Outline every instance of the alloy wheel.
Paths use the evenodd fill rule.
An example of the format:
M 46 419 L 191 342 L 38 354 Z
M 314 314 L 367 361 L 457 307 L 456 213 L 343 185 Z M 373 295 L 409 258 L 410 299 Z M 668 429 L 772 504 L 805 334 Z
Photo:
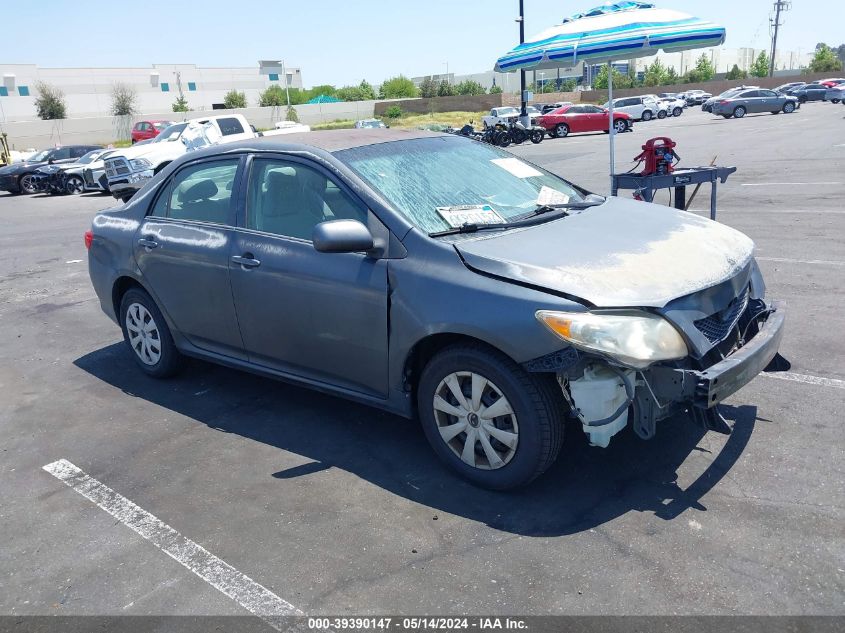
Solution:
M 519 430 L 516 416 L 510 403 L 500 389 L 490 380 L 475 372 L 459 371 L 448 375 L 438 384 L 433 401 L 434 415 L 441 438 L 465 464 L 481 470 L 495 470 L 508 464 L 515 455 L 519 438 Z
M 27 174 L 21 178 L 20 182 L 20 186 L 23 191 L 28 194 L 33 194 L 37 191 L 34 179 L 31 174 Z
M 157 364 L 161 358 L 161 340 L 158 328 L 152 315 L 146 307 L 139 303 L 132 303 L 127 308 L 125 320 L 130 345 L 140 360 L 146 365 L 152 366 Z
M 66 191 L 71 194 L 78 195 L 82 193 L 84 188 L 84 184 L 82 179 L 77 176 L 71 176 L 68 180 L 66 184 Z
M 614 122 L 614 128 L 617 133 L 622 133 L 626 131 L 627 125 L 625 121 L 621 119 L 619 119 Z

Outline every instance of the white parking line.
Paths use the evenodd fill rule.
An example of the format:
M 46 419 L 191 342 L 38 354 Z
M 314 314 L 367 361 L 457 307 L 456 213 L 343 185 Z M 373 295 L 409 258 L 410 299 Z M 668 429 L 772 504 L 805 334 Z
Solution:
M 782 263 L 814 264 L 828 265 L 845 266 L 845 261 L 825 260 L 814 260 L 796 259 L 773 257 L 758 256 L 754 258 L 759 261 L 766 261 Z
M 772 378 L 823 386 L 845 389 L 845 380 L 834 379 L 796 373 L 788 372 L 763 372 L 761 375 Z
M 272 620 L 284 616 L 302 616 L 303 612 L 186 537 L 151 514 L 89 475 L 64 458 L 44 466 L 43 469 L 101 508 L 147 540 L 209 584 L 236 602 L 249 612 L 263 619 L 278 630 L 282 630 L 279 623 Z

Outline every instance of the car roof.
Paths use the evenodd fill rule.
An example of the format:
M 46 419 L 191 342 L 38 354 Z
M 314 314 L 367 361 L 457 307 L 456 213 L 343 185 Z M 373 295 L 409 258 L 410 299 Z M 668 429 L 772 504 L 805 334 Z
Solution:
M 310 148 L 316 148 L 330 153 L 353 148 L 391 142 L 411 140 L 423 138 L 447 137 L 454 135 L 424 130 L 418 130 L 387 128 L 354 129 L 349 129 L 322 131 L 303 132 L 244 140 L 215 145 L 200 151 L 204 154 L 213 154 L 232 151 L 287 151 L 306 150 Z

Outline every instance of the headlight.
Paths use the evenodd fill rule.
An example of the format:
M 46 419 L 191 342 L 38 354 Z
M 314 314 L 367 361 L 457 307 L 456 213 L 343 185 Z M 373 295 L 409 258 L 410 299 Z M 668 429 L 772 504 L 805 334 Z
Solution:
M 144 158 L 140 158 L 136 159 L 130 160 L 130 166 L 135 170 L 139 170 L 146 169 L 152 166 L 152 163 L 148 160 Z
M 623 314 L 590 312 L 574 313 L 541 310 L 536 312 L 536 318 L 558 336 L 580 349 L 603 353 L 631 367 L 643 368 L 656 361 L 684 358 L 688 353 L 687 346 L 678 331 L 667 321 L 659 316 L 644 312 Z

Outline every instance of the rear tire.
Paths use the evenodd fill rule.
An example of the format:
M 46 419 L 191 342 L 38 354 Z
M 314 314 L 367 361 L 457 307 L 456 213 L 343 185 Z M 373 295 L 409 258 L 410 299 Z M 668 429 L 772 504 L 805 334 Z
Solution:
M 564 123 L 562 123 L 555 126 L 554 130 L 554 134 L 556 138 L 563 138 L 568 136 L 570 129 L 568 125 Z
M 675 117 L 679 117 L 683 114 L 683 110 L 681 107 L 677 107 L 673 109 L 673 116 Z
M 120 322 L 126 344 L 131 350 L 133 359 L 143 372 L 154 378 L 164 378 L 174 375 L 179 369 L 182 363 L 182 357 L 174 343 L 166 321 L 155 303 L 146 291 L 139 288 L 131 288 L 122 296 L 119 313 Z
M 549 374 L 530 374 L 502 353 L 482 345 L 466 344 L 446 348 L 429 361 L 421 375 L 417 392 L 419 418 L 427 438 L 438 457 L 456 472 L 476 485 L 490 489 L 505 490 L 526 485 L 548 469 L 559 454 L 563 439 L 563 398 L 556 380 Z
M 737 106 L 733 111 L 733 116 L 738 119 L 743 118 L 746 114 L 746 110 L 744 106 Z
M 660 119 L 665 119 L 667 116 L 667 112 L 664 110 L 660 110 L 659 112 L 658 110 L 657 118 Z
M 653 115 L 651 111 L 647 110 L 642 113 L 641 121 L 650 121 L 653 117 Z

